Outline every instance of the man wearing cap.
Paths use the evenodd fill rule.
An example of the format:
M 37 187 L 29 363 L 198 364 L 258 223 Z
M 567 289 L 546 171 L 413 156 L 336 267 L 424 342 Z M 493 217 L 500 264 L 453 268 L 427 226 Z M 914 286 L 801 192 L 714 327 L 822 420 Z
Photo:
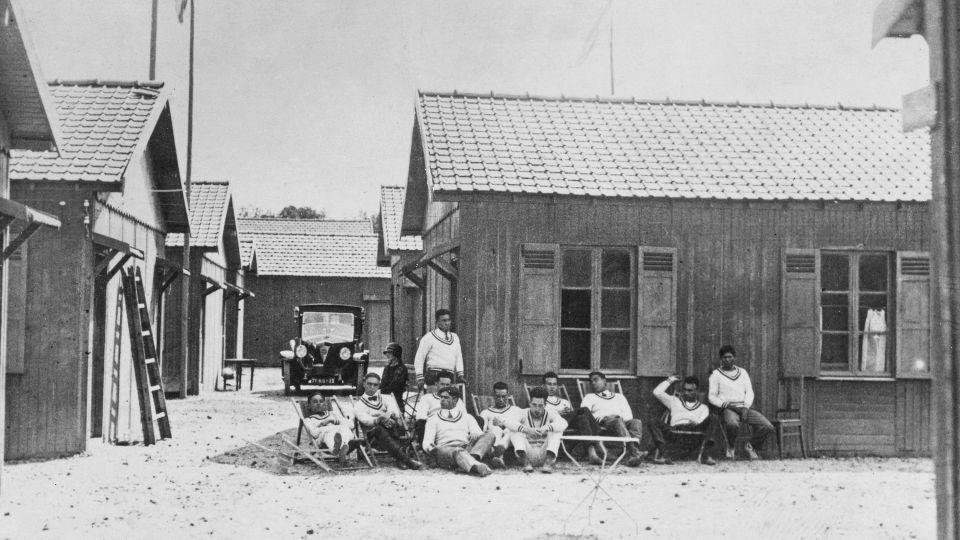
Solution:
M 420 339 L 414 361 L 415 374 L 418 387 L 418 390 L 423 390 L 425 373 L 430 372 L 450 371 L 456 374 L 457 382 L 465 382 L 463 377 L 464 373 L 463 360 L 460 342 L 458 336 L 451 331 L 452 323 L 451 310 L 443 308 L 435 311 L 436 323 L 437 327 Z
M 389 342 L 384 349 L 383 353 L 388 361 L 388 365 L 383 369 L 380 389 L 381 393 L 393 395 L 402 413 L 404 401 L 403 396 L 407 386 L 408 374 L 406 366 L 402 363 L 402 348 L 398 343 Z

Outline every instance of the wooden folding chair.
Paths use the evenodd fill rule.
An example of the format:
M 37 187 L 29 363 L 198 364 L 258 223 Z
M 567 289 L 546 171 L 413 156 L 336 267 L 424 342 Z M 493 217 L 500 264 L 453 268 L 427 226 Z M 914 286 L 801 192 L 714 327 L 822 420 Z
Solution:
M 697 459 L 698 464 L 702 459 L 704 450 L 705 450 L 707 439 L 706 433 L 683 426 L 668 427 L 667 433 L 676 436 L 695 438 L 699 438 L 700 442 Z M 669 409 L 666 409 L 660 419 L 663 426 L 670 426 L 671 413 Z M 677 396 L 677 384 L 674 384 L 672 395 Z M 701 394 L 700 397 L 702 403 L 706 403 L 705 396 Z
M 334 396 L 332 402 L 341 414 L 342 417 L 346 418 L 352 427 L 356 442 L 357 462 L 359 462 L 361 457 L 371 469 L 377 466 L 375 460 L 371 456 L 373 450 L 369 442 L 366 438 L 356 417 L 354 405 L 357 396 Z
M 581 401 L 588 394 L 592 393 L 592 391 L 589 380 L 577 379 L 577 386 Z M 623 394 L 623 388 L 620 380 L 607 380 L 607 388 L 613 391 L 613 392 Z
M 782 379 L 778 380 L 780 403 L 774 417 L 771 422 L 775 427 L 778 445 L 779 458 L 783 460 L 784 446 L 784 439 L 792 437 L 799 438 L 799 446 L 802 457 L 806 460 L 806 453 L 803 435 L 803 417 L 804 381 L 802 377 L 790 379 Z
M 364 452 L 364 456 L 371 465 L 378 467 L 377 456 L 389 456 L 388 452 L 380 450 L 372 446 L 367 438 L 363 427 L 357 419 L 355 422 L 355 436 L 361 445 L 360 451 Z M 400 425 L 403 435 L 398 439 L 405 451 L 409 454 L 411 458 L 419 461 L 421 457 L 419 452 L 414 444 L 415 440 L 411 428 L 405 423 L 402 412 Z M 387 395 L 381 394 L 381 399 L 392 401 L 395 405 L 395 398 L 391 395 Z M 353 395 L 351 401 L 351 406 L 354 406 L 359 397 Z
M 281 436 L 281 442 L 291 448 L 294 452 L 292 456 L 289 456 L 293 462 L 304 459 L 310 460 L 327 472 L 333 472 L 331 467 L 325 462 L 332 461 L 339 462 L 339 456 L 333 453 L 331 449 L 321 447 L 313 437 L 308 433 L 307 438 L 310 444 L 310 448 L 304 450 L 301 445 L 302 435 L 306 430 L 305 419 L 309 412 L 307 408 L 307 401 L 297 401 L 291 397 L 291 402 L 299 418 L 297 437 L 295 444 L 288 440 L 285 436 Z M 286 455 L 281 452 L 281 455 Z

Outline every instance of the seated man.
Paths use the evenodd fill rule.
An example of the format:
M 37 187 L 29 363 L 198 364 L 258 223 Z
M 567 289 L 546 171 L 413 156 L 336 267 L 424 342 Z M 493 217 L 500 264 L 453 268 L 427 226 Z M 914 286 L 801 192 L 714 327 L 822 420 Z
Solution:
M 751 409 L 754 399 L 751 380 L 746 370 L 734 365 L 736 352 L 731 345 L 724 345 L 719 349 L 720 367 L 712 372 L 709 378 L 709 388 L 708 399 L 710 403 L 721 410 L 721 420 L 727 436 L 728 446 L 726 450 L 726 458 L 735 459 L 735 444 L 741 421 L 747 423 L 752 429 L 752 441 L 745 446 L 750 459 L 760 459 L 753 447 L 764 450 L 770 437 L 774 431 L 772 424 L 758 411 Z
M 543 383 L 548 395 L 546 402 L 546 408 L 559 414 L 577 434 L 585 435 L 596 434 L 600 432 L 600 428 L 589 409 L 582 407 L 574 410 L 569 400 L 560 397 L 558 375 L 551 371 L 543 374 Z M 579 443 L 573 446 L 572 452 L 580 457 L 585 452 L 584 447 L 587 443 Z M 603 451 L 599 443 L 594 443 L 594 453 Z
M 562 435 L 567 426 L 566 421 L 557 413 L 546 408 L 547 392 L 543 387 L 537 387 L 530 390 L 530 407 L 522 414 L 518 423 L 511 422 L 506 424 L 511 431 L 511 435 L 516 454 L 525 472 L 532 472 L 535 466 L 540 467 L 543 473 L 551 473 L 557 457 Z
M 705 437 L 705 448 L 712 448 L 715 444 L 718 421 L 717 417 L 710 413 L 708 406 L 700 401 L 698 393 L 699 389 L 699 380 L 694 376 L 686 377 L 683 381 L 679 397 L 667 393 L 669 387 L 680 380 L 678 376 L 672 375 L 658 385 L 653 391 L 653 395 L 666 406 L 669 412 L 669 423 L 665 424 L 660 419 L 647 425 L 655 445 L 654 463 L 669 463 L 665 456 L 666 434 L 673 428 L 682 426 L 687 429 L 703 432 Z M 702 457 L 701 463 L 708 465 L 716 465 L 715 461 L 711 456 L 707 455 Z
M 423 443 L 424 451 L 433 454 L 441 467 L 461 470 L 482 477 L 492 474 L 490 468 L 479 460 L 490 450 L 494 440 L 493 433 L 482 431 L 474 418 L 456 407 L 457 403 L 460 399 L 460 393 L 458 388 L 450 386 L 440 389 L 441 409 L 427 418 Z
M 316 441 L 318 445 L 322 445 L 331 450 L 337 455 L 342 466 L 346 463 L 347 455 L 351 449 L 350 443 L 354 438 L 351 423 L 334 410 L 328 410 L 327 403 L 323 395 L 319 393 L 315 393 L 308 396 L 307 407 L 309 415 L 304 418 L 304 427 L 311 437 Z
M 607 381 L 603 372 L 595 371 L 589 375 L 592 392 L 584 396 L 581 405 L 589 410 L 597 422 L 601 429 L 600 435 L 608 434 L 619 437 L 632 437 L 638 440 L 642 438 L 642 422 L 634 417 L 625 396 L 606 389 Z M 630 442 L 625 446 L 628 455 L 627 466 L 635 467 L 640 465 L 643 455 L 637 442 Z M 588 448 L 588 457 L 591 463 L 599 462 L 594 445 Z
M 493 385 L 494 393 L 494 404 L 479 413 L 483 421 L 483 430 L 494 434 L 495 440 L 492 450 L 492 457 L 491 462 L 495 468 L 504 468 L 505 464 L 503 458 L 504 454 L 511 446 L 511 438 L 509 433 L 502 427 L 507 424 L 517 425 L 523 414 L 523 410 L 509 403 L 508 385 L 503 382 L 498 382 Z
M 453 386 L 454 375 L 449 372 L 441 372 L 434 377 L 430 375 L 427 381 L 428 392 L 421 396 L 415 408 L 415 437 L 418 442 L 422 444 L 425 425 L 429 416 L 440 410 L 441 406 L 441 401 L 439 395 L 440 389 Z M 466 414 L 466 408 L 461 399 L 457 401 L 457 409 Z M 428 391 L 432 388 L 436 388 L 434 392 Z
M 424 465 L 404 454 L 399 439 L 403 434 L 401 414 L 396 403 L 391 396 L 383 396 L 379 390 L 381 379 L 376 373 L 368 373 L 364 380 L 364 393 L 357 402 L 355 408 L 357 418 L 367 439 L 375 448 L 388 452 L 395 460 L 398 466 L 415 470 L 421 469 Z

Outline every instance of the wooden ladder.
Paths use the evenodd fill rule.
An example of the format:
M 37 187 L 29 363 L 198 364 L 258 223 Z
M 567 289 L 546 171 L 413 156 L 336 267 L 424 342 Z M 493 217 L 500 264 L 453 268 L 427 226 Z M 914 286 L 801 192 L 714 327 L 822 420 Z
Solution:
M 154 421 L 156 421 L 162 439 L 171 438 L 171 431 L 157 356 L 140 270 L 135 267 L 123 272 L 123 289 L 133 360 L 133 365 L 136 377 L 144 444 L 149 445 L 155 443 Z

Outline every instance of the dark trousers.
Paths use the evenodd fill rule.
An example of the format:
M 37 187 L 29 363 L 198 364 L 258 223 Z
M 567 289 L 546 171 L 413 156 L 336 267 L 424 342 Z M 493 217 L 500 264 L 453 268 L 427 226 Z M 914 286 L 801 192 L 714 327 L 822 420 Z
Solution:
M 400 428 L 387 429 L 382 426 L 378 425 L 365 431 L 366 438 L 371 444 L 375 448 L 386 452 L 399 462 L 406 463 L 410 463 L 410 458 L 404 453 L 402 445 L 399 439 L 402 435 Z
M 686 431 L 697 431 L 704 434 L 706 448 L 713 448 L 719 436 L 719 418 L 713 414 L 709 414 L 703 422 L 695 425 L 684 425 L 675 427 Z M 666 423 L 661 418 L 656 421 L 648 422 L 647 427 L 653 441 L 655 447 L 662 455 L 665 449 L 667 442 L 667 437 L 673 433 L 673 427 Z
M 731 408 L 721 410 L 723 428 L 726 434 L 728 443 L 732 446 L 735 442 L 739 431 L 740 424 L 745 421 L 750 427 L 752 432 L 751 443 L 755 449 L 762 452 L 766 450 L 770 439 L 774 432 L 774 428 L 770 422 L 759 412 L 752 409 L 740 409 L 745 412 L 742 417 L 738 411 Z
M 417 443 L 422 446 L 422 442 L 424 437 L 426 420 L 416 420 L 414 424 L 414 436 Z
M 601 428 L 589 409 L 582 407 L 561 415 L 568 424 L 568 427 L 579 435 L 595 436 L 600 434 Z M 589 443 L 578 443 L 571 448 L 576 455 L 581 456 L 584 454 Z

